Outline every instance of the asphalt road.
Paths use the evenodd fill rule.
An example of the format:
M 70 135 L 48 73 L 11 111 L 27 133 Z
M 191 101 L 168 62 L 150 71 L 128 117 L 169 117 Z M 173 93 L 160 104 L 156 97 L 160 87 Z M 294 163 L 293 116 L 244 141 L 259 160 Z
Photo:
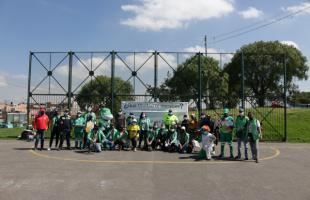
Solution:
M 194 155 L 159 152 L 146 152 L 142 151 L 132 152 L 105 151 L 99 154 L 70 151 L 31 151 L 32 143 L 22 141 L 0 140 L 0 200 L 13 200 L 54 199 L 71 199 L 76 200 L 83 199 L 141 199 L 145 200 L 154 199 L 236 199 L 240 200 L 245 199 L 291 200 L 310 199 L 310 144 L 261 143 L 261 162 L 257 164 L 253 161 L 232 161 L 228 160 L 196 161 Z

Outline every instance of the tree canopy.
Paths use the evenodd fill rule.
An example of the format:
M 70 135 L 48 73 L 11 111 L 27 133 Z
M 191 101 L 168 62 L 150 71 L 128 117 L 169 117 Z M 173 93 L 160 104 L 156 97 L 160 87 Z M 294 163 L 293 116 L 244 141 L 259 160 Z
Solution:
M 157 88 L 156 93 L 159 94 L 159 101 L 169 101 L 174 100 L 185 101 L 189 101 L 193 100 L 198 105 L 199 80 L 198 65 L 198 55 L 189 58 L 183 63 L 178 66 L 171 77 L 167 77 L 164 83 Z M 202 83 L 202 92 L 203 100 L 207 106 L 213 108 L 217 106 L 221 102 L 225 102 L 225 97 L 227 93 L 228 89 L 228 74 L 222 71 L 219 66 L 219 62 L 211 57 L 207 57 L 202 55 L 200 56 L 202 75 L 201 73 Z M 152 94 L 154 93 L 154 88 L 150 88 L 148 91 Z
M 242 56 L 243 54 L 244 63 L 245 87 L 246 95 L 254 97 L 257 101 L 259 106 L 264 106 L 269 97 L 280 97 L 283 95 L 284 81 L 284 61 L 286 58 L 287 84 L 288 91 L 296 89 L 296 85 L 293 82 L 294 77 L 300 80 L 307 79 L 307 72 L 309 68 L 306 63 L 307 61 L 306 57 L 302 55 L 301 51 L 294 47 L 289 45 L 283 44 L 278 41 L 260 41 L 243 46 L 239 49 L 233 57 L 230 63 L 225 66 L 224 71 L 229 74 L 229 94 L 240 96 L 241 92 L 242 76 Z
M 80 108 L 83 109 L 90 105 L 98 105 L 104 102 L 107 106 L 111 106 L 111 78 L 106 76 L 97 76 L 94 80 L 90 81 L 83 86 L 80 91 L 76 97 L 76 100 Z M 114 79 L 114 83 L 115 93 L 120 94 L 125 94 L 129 96 L 120 96 L 116 95 L 114 98 L 114 107 L 116 111 L 118 111 L 120 107 L 121 101 L 128 100 L 133 100 L 133 97 L 130 97 L 130 94 L 133 94 L 133 89 L 132 85 L 128 82 L 126 82 L 120 78 L 119 77 L 115 77 Z

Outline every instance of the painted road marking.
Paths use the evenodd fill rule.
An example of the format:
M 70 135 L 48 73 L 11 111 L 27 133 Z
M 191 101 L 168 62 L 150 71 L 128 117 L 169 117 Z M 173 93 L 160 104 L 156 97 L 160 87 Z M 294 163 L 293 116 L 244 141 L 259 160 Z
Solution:
M 45 158 L 58 160 L 67 161 L 81 162 L 88 163 L 96 163 L 117 164 L 223 164 L 234 163 L 238 163 L 240 162 L 235 162 L 227 160 L 228 161 L 223 160 L 219 161 L 211 161 L 203 162 L 203 160 L 190 162 L 188 161 L 174 161 L 154 160 L 148 160 L 150 161 L 142 160 L 94 160 L 90 160 L 74 158 L 52 156 L 44 154 L 31 150 L 29 150 L 30 153 L 35 156 Z M 276 148 L 272 147 L 268 147 L 275 152 L 271 156 L 260 158 L 260 160 L 268 160 L 273 159 L 279 156 L 280 154 L 280 150 Z

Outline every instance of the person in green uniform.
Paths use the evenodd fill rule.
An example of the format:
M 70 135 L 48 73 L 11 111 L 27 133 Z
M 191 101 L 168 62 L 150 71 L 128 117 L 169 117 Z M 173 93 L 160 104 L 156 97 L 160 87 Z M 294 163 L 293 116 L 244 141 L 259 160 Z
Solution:
M 154 149 L 155 149 L 155 143 L 157 135 L 157 129 L 154 125 L 154 127 L 150 126 L 148 131 L 147 132 L 145 142 L 146 140 L 146 150 L 151 151 Z
M 262 138 L 261 127 L 260 122 L 255 118 L 253 113 L 249 111 L 248 116 L 249 120 L 247 124 L 247 134 L 251 149 L 252 155 L 252 159 L 256 161 L 257 164 L 259 161 L 259 139 Z
M 125 129 L 125 127 L 122 127 L 120 131 L 116 132 L 116 134 L 114 136 L 114 142 L 115 146 L 118 145 L 118 150 L 124 150 L 124 149 L 128 144 L 128 133 Z
M 96 124 L 92 130 L 91 131 L 89 135 L 88 133 L 87 139 L 88 137 L 88 141 L 90 145 L 89 152 L 91 149 L 91 147 L 94 147 L 95 152 L 99 152 L 98 153 L 102 151 L 102 150 L 101 146 L 103 141 L 105 138 L 104 134 L 103 133 Z
M 178 134 L 176 129 L 176 127 L 177 129 L 176 124 L 173 123 L 170 127 L 170 129 L 168 131 L 168 138 L 166 142 L 166 146 L 169 152 L 176 152 L 178 148 L 178 136 L 177 138 Z
M 167 139 L 168 131 L 166 128 L 166 127 L 163 123 L 160 128 L 157 130 L 158 132 L 156 136 L 156 142 L 155 147 L 157 150 L 158 146 L 161 150 L 165 150 L 165 144 Z
M 58 146 L 58 143 L 60 134 L 60 130 L 58 121 L 60 116 L 59 115 L 57 110 L 54 110 L 53 115 L 51 122 L 50 128 L 51 126 L 52 128 L 51 135 L 50 137 L 49 148 L 47 149 L 48 151 L 51 150 L 52 144 L 55 137 L 55 148 L 59 147 Z
M 234 124 L 233 116 L 232 118 L 229 114 L 229 109 L 225 108 L 224 111 L 223 115 L 220 122 L 220 133 L 221 151 L 219 157 L 222 158 L 224 157 L 224 147 L 227 142 L 230 148 L 230 158 L 233 159 L 234 159 L 233 152 L 233 147 L 232 140 Z
M 77 112 L 77 117 L 74 121 L 73 125 L 74 127 L 75 142 L 75 146 L 76 150 L 77 148 L 82 149 L 82 146 L 84 134 L 85 125 L 86 125 L 85 119 L 82 115 L 82 112 L 80 111 Z
M 178 135 L 178 149 L 179 153 L 189 153 L 191 152 L 191 148 L 190 150 L 188 143 L 189 145 L 189 135 L 186 131 L 186 127 L 184 126 L 183 125 L 180 129 L 180 131 Z
M 115 142 L 114 144 L 115 139 L 119 133 L 117 129 L 115 128 L 113 123 L 111 123 L 109 128 L 105 131 L 106 140 L 104 141 L 103 142 L 104 149 L 105 148 L 109 150 L 115 150 Z
M 143 149 L 147 149 L 147 145 L 146 142 L 147 144 L 146 138 L 149 130 L 150 124 L 151 123 L 149 118 L 146 115 L 146 113 L 142 112 L 139 119 L 138 124 L 140 128 L 139 141 L 138 148 L 141 148 L 141 144 L 143 140 L 144 144 Z
M 244 146 L 244 152 L 245 160 L 248 160 L 248 147 L 247 143 L 248 143 L 246 132 L 246 129 L 248 121 L 249 120 L 247 116 L 244 115 L 244 111 L 241 107 L 239 110 L 239 114 L 236 119 L 235 122 L 235 131 L 237 140 L 238 150 L 238 154 L 236 157 L 236 159 L 240 160 L 241 158 L 241 153 L 242 143 Z

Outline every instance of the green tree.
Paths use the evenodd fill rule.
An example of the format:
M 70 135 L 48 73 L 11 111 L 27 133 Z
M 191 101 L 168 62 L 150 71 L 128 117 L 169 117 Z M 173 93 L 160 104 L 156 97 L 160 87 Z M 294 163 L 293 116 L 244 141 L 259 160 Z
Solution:
M 106 76 L 97 76 L 94 80 L 90 81 L 83 86 L 80 91 L 76 97 L 76 100 L 80 108 L 85 109 L 87 106 L 92 105 L 94 106 L 99 104 L 104 103 L 108 106 L 111 106 L 111 78 Z M 115 93 L 118 94 L 122 94 L 122 96 L 115 95 L 114 100 L 114 108 L 116 112 L 120 109 L 121 100 L 122 101 L 134 100 L 135 99 L 131 96 L 133 93 L 133 89 L 132 85 L 128 82 L 126 82 L 120 78 L 115 76 L 114 81 Z M 129 96 L 123 96 L 125 95 L 123 94 L 127 95 Z
M 178 66 L 171 77 L 168 76 L 163 84 L 156 89 L 156 93 L 159 97 L 159 101 L 174 101 L 178 100 L 183 101 L 194 101 L 198 105 L 199 80 L 198 69 L 198 55 L 189 58 L 183 63 Z M 219 62 L 213 58 L 201 55 L 201 65 L 202 75 L 201 73 L 202 81 L 202 92 L 203 100 L 209 108 L 213 108 L 225 102 L 225 97 L 227 93 L 228 89 L 228 74 L 222 71 L 219 66 Z M 154 88 L 149 88 L 148 92 L 154 96 Z
M 264 106 L 267 100 L 274 98 L 283 96 L 284 86 L 284 61 L 286 57 L 287 81 L 287 87 L 288 91 L 296 90 L 296 86 L 293 82 L 294 77 L 300 80 L 307 79 L 307 72 L 309 68 L 306 63 L 307 61 L 306 57 L 302 55 L 301 51 L 292 46 L 280 43 L 279 41 L 258 41 L 241 47 L 232 58 L 231 62 L 224 67 L 224 71 L 229 74 L 229 94 L 234 95 L 241 96 L 242 90 L 241 86 L 242 82 L 242 53 L 243 55 L 244 63 L 245 87 L 246 95 L 256 99 L 259 106 Z

